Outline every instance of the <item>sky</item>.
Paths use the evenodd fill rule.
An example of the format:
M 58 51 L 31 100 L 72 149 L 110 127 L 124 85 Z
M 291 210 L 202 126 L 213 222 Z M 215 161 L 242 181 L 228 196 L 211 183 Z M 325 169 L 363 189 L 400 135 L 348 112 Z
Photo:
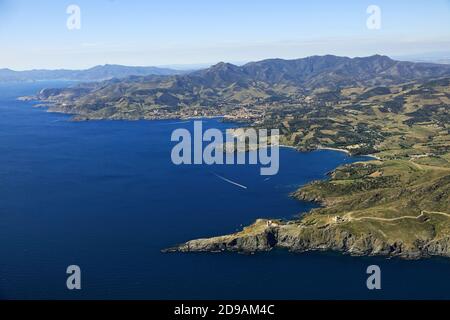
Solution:
M 21 70 L 41 68 L 52 69 L 64 68 L 81 69 L 103 64 L 114 64 L 152 66 L 211 64 L 221 61 L 240 63 L 270 58 L 299 58 L 312 55 L 332 54 L 350 56 L 366 56 L 374 54 L 384 54 L 392 56 L 410 56 L 428 54 L 450 56 L 450 0 L 347 0 L 343 1 L 319 0 L 136 0 L 0 0 L 0 67 Z M 80 10 L 80 29 L 68 29 L 67 20 L 74 17 L 66 9 L 71 5 L 76 5 Z M 381 10 L 379 28 L 367 27 L 367 20 L 373 17 L 367 10 L 370 5 L 375 5 Z

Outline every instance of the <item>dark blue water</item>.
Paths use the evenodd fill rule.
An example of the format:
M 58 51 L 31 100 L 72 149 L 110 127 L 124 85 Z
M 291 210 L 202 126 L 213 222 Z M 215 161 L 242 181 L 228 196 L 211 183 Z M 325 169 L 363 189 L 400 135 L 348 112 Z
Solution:
M 287 218 L 310 209 L 313 205 L 296 201 L 288 197 L 289 192 L 312 180 L 325 178 L 325 173 L 341 164 L 359 160 L 338 152 L 327 151 L 300 153 L 290 149 L 281 149 L 280 173 L 268 180 L 260 175 L 258 166 L 174 166 L 170 159 L 172 130 L 181 127 L 192 129 L 192 122 L 164 121 L 140 122 L 69 122 L 69 116 L 49 113 L 32 107 L 32 103 L 17 102 L 14 97 L 32 93 L 43 87 L 61 85 L 57 83 L 0 85 L 0 299 L 26 298 L 89 299 L 125 298 L 152 299 L 243 299 L 450 298 L 450 261 L 445 259 L 417 261 L 386 260 L 382 258 L 355 258 L 332 253 L 315 253 L 295 255 L 280 251 L 249 256 L 236 254 L 160 254 L 161 249 L 190 239 L 232 232 L 260 217 Z M 66 290 L 66 267 L 74 263 L 82 268 L 82 290 L 75 292 Z M 372 264 L 379 264 L 382 270 L 382 290 L 377 292 L 367 290 L 365 269 Z M 215 173 L 248 186 L 246 190 L 220 180 Z M 207 120 L 204 127 L 231 127 L 215 120 Z

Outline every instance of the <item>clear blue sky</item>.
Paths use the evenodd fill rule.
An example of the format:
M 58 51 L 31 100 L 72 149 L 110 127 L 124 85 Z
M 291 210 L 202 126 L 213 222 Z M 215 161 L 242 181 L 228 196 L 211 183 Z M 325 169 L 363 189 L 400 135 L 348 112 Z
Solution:
M 0 0 L 0 68 L 5 67 L 16 69 L 45 68 L 84 68 L 99 64 L 113 63 L 131 65 L 162 65 L 212 63 L 220 61 L 241 62 L 272 57 L 293 58 L 326 53 L 351 56 L 363 56 L 377 53 L 397 56 L 403 55 L 450 51 L 450 0 L 344 0 L 340 1 L 324 0 L 305 1 L 299 0 L 74 0 Z M 66 26 L 67 14 L 66 9 L 71 3 L 81 7 L 81 30 L 69 31 Z M 369 30 L 366 26 L 367 15 L 366 10 L 370 4 L 378 5 L 382 11 L 381 30 Z

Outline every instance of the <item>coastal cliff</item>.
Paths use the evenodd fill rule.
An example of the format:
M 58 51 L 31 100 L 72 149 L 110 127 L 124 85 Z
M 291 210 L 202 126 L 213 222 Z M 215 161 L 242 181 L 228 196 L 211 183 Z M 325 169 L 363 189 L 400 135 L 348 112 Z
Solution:
M 412 244 L 404 243 L 400 240 L 396 241 L 389 241 L 375 234 L 354 233 L 343 226 L 333 223 L 322 225 L 309 225 L 301 221 L 282 223 L 275 227 L 268 226 L 269 220 L 258 220 L 252 225 L 246 228 L 241 232 L 229 235 L 207 239 L 194 240 L 178 246 L 163 251 L 167 253 L 174 252 L 219 252 L 228 251 L 244 253 L 250 253 L 270 251 L 274 249 L 286 249 L 295 253 L 300 253 L 310 251 L 337 251 L 359 256 L 372 256 L 377 255 L 394 257 L 395 256 L 407 259 L 415 259 L 433 256 L 450 256 L 450 236 L 434 241 L 417 241 Z
M 228 251 L 246 253 L 263 252 L 275 249 L 284 249 L 298 253 L 309 251 L 336 251 L 354 255 L 375 255 L 413 259 L 435 256 L 450 256 L 450 215 L 444 211 L 449 208 L 450 196 L 450 172 L 448 168 L 439 168 L 423 165 L 417 166 L 407 161 L 374 161 L 367 163 L 357 163 L 339 168 L 331 173 L 331 180 L 314 182 L 302 188 L 292 195 L 300 200 L 320 202 L 324 207 L 313 210 L 299 219 L 290 221 L 260 219 L 253 224 L 234 234 L 206 239 L 193 240 L 163 251 L 166 252 L 219 252 Z
M 346 228 L 335 223 L 312 225 L 300 221 L 285 223 L 281 222 L 275 227 L 268 226 L 269 220 L 258 220 L 252 225 L 246 228 L 241 232 L 225 236 L 207 239 L 193 240 L 179 246 L 165 250 L 164 252 L 216 252 L 229 251 L 245 253 L 249 253 L 269 251 L 273 249 L 284 249 L 298 253 L 310 251 L 338 251 L 355 255 L 373 255 L 396 256 L 408 259 L 415 259 L 428 256 L 437 255 L 450 256 L 450 238 L 442 239 L 432 245 L 423 246 L 420 241 L 411 246 L 400 241 L 391 242 L 374 234 L 354 233 Z

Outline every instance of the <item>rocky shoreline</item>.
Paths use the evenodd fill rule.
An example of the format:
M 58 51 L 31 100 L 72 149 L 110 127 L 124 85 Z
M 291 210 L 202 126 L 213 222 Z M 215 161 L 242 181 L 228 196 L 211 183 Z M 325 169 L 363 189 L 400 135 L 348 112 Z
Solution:
M 234 234 L 206 239 L 193 240 L 177 246 L 163 250 L 164 253 L 185 252 L 209 252 L 213 253 L 222 252 L 235 252 L 248 254 L 260 252 L 266 252 L 276 249 L 284 249 L 294 253 L 302 253 L 310 251 L 333 251 L 356 256 L 377 256 L 396 257 L 413 260 L 435 256 L 441 256 L 450 257 L 450 236 L 427 244 L 418 240 L 415 247 L 409 247 L 400 241 L 388 242 L 374 234 L 357 234 L 339 227 L 338 223 L 326 225 L 309 225 L 301 221 L 290 222 L 274 221 L 260 219 L 242 231 Z
M 419 259 L 435 256 L 450 257 L 450 239 L 449 224 L 450 214 L 446 212 L 447 206 L 445 200 L 450 191 L 448 169 L 422 168 L 414 179 L 401 182 L 404 177 L 410 178 L 410 162 L 397 160 L 395 161 L 373 161 L 353 164 L 341 167 L 331 172 L 329 180 L 312 182 L 291 194 L 298 200 L 319 203 L 321 207 L 313 210 L 297 219 L 288 221 L 261 219 L 239 232 L 223 236 L 193 240 L 162 251 L 166 253 L 181 252 L 234 252 L 245 253 L 266 252 L 275 249 L 282 249 L 297 253 L 312 251 L 333 251 L 358 256 L 374 256 L 397 257 L 405 259 Z M 372 209 L 373 202 L 385 204 L 376 210 Z M 433 211 L 429 210 L 430 204 L 429 199 L 435 199 Z

